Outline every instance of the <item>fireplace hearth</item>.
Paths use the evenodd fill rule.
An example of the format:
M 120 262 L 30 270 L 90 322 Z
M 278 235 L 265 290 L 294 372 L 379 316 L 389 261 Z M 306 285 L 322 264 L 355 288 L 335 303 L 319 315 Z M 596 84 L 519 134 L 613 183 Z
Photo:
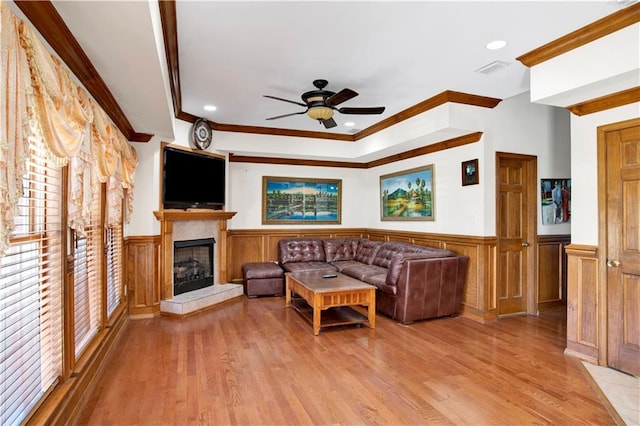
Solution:
M 214 285 L 214 250 L 215 238 L 174 241 L 173 285 L 174 296 Z

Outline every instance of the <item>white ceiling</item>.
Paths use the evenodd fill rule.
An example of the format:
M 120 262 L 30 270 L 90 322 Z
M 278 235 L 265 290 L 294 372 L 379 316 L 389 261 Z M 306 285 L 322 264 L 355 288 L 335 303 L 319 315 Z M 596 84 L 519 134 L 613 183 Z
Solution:
M 354 120 L 356 129 L 364 129 L 388 117 L 446 90 L 504 99 L 529 90 L 528 69 L 514 58 L 620 9 L 623 3 L 618 0 L 597 1 L 494 1 L 413 1 L 409 2 L 353 1 L 294 2 L 288 1 L 178 1 L 177 6 L 178 41 L 182 110 L 199 117 L 205 117 L 217 123 L 326 132 L 323 126 L 302 114 L 268 122 L 264 118 L 301 111 L 303 107 L 262 97 L 271 95 L 299 102 L 301 93 L 313 89 L 312 80 L 328 79 L 327 89 L 336 92 L 346 87 L 361 94 L 339 106 L 386 106 L 385 114 L 372 116 L 334 115 L 338 126 L 329 132 L 351 133 L 343 123 Z M 174 138 L 173 112 L 157 2 L 153 1 L 54 1 L 54 5 L 110 89 L 137 132 L 154 134 L 170 139 Z M 473 71 L 496 60 L 508 62 L 508 67 L 487 76 Z M 497 38 L 509 42 L 503 50 L 487 51 L 485 44 Z M 215 104 L 218 110 L 211 113 L 203 109 L 205 104 Z

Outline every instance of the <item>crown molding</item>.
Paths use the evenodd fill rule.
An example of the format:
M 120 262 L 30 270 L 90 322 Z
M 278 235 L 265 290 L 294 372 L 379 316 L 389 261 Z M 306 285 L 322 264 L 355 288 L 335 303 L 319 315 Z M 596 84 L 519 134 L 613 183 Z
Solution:
M 212 129 L 219 131 L 235 132 L 284 136 L 335 140 L 349 142 L 357 141 L 441 105 L 449 102 L 489 108 L 494 108 L 503 100 L 496 98 L 492 98 L 452 91 L 445 91 L 435 96 L 406 109 L 359 132 L 352 135 L 313 131 L 307 131 L 257 126 L 249 126 L 217 123 L 209 121 Z M 200 117 L 180 110 L 176 116 L 176 118 L 193 123 Z
M 179 73 L 178 40 L 177 35 L 177 27 L 176 6 L 175 1 L 163 1 L 159 0 L 158 2 L 163 33 L 163 38 L 165 49 L 165 56 L 167 64 L 174 111 L 176 118 L 194 123 L 197 118 L 189 114 L 189 120 L 179 116 L 186 114 L 182 110 L 181 87 Z
M 336 140 L 338 141 L 351 142 L 355 141 L 353 135 L 345 134 L 337 134 L 324 132 L 287 129 L 256 126 L 235 125 L 231 124 L 212 123 L 212 129 L 220 131 L 259 134 L 294 137 Z
M 453 138 L 397 154 L 372 161 L 367 163 L 367 168 L 377 167 L 378 166 L 412 158 L 461 146 L 477 142 L 482 138 L 484 132 L 475 132 L 468 134 Z
M 118 128 L 129 141 L 140 142 L 147 142 L 152 138 L 152 134 L 139 133 L 135 131 L 109 89 L 53 5 L 49 0 L 36 1 L 16 0 L 14 2 L 18 7 L 71 71 L 79 80 L 112 120 Z
M 242 156 L 229 153 L 229 162 L 234 162 L 299 166 L 340 167 L 346 168 L 365 169 L 408 159 L 427 154 L 457 147 L 472 143 L 478 142 L 483 136 L 483 132 L 475 132 L 422 147 L 389 156 L 368 162 L 350 162 L 311 160 L 287 158 L 264 157 L 250 156 Z
M 597 98 L 565 107 L 574 114 L 578 116 L 582 116 L 637 102 L 640 102 L 640 85 L 632 88 Z
M 324 132 L 295 130 L 258 126 L 250 126 L 220 123 L 209 121 L 211 128 L 218 131 L 236 132 L 307 138 L 335 140 L 349 142 L 357 141 L 414 116 L 448 102 L 452 102 L 489 108 L 493 108 L 502 100 L 487 97 L 451 91 L 445 91 L 386 119 L 355 134 L 340 134 Z M 181 120 L 194 123 L 199 117 L 182 110 L 182 97 L 180 91 L 180 83 L 178 41 L 175 0 L 159 0 L 161 18 L 167 63 L 174 107 L 175 117 Z
M 493 108 L 501 102 L 501 99 L 486 97 L 475 95 L 452 91 L 445 91 L 419 103 L 387 118 L 374 125 L 355 134 L 355 140 L 359 140 L 399 123 L 410 118 L 446 103 L 450 102 L 482 107 L 489 108 Z
M 526 66 L 531 67 L 551 59 L 555 57 L 575 49 L 640 21 L 640 3 L 636 3 L 581 28 L 518 57 L 516 59 Z
M 297 166 L 335 167 L 361 169 L 367 169 L 367 163 L 333 161 L 313 160 L 286 158 L 267 157 L 249 156 L 242 156 L 231 153 L 229 155 L 229 162 L 264 164 L 271 164 Z

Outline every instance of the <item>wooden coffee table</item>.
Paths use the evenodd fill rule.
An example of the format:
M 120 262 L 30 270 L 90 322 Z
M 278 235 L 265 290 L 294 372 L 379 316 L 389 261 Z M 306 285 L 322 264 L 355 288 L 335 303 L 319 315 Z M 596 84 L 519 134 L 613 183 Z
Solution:
M 321 327 L 335 326 L 350 324 L 359 324 L 367 322 L 371 329 L 375 329 L 375 295 L 376 287 L 339 273 L 333 278 L 323 278 L 327 271 L 286 273 L 286 305 L 294 308 L 306 319 L 312 323 L 314 335 L 318 335 Z M 367 306 L 367 316 L 353 309 L 352 306 Z M 300 297 L 292 297 L 293 293 Z M 324 310 L 326 315 L 321 315 Z

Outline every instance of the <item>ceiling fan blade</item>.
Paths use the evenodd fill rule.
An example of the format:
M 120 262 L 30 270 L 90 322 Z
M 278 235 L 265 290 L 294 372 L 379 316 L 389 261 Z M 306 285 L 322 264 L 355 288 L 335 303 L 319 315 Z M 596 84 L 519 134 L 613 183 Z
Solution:
M 337 110 L 343 114 L 367 115 L 368 114 L 379 114 L 384 113 L 385 107 L 344 107 Z
M 329 106 L 335 106 L 355 97 L 358 96 L 358 93 L 350 89 L 346 88 L 331 96 L 324 101 Z
M 305 114 L 306 112 L 307 111 L 302 111 L 300 112 L 292 113 L 276 116 L 268 118 L 265 119 L 267 120 L 271 120 L 278 119 L 295 115 Z
M 285 99 L 269 95 L 263 95 L 264 97 L 272 99 L 278 100 L 295 104 L 303 107 L 307 107 L 307 105 L 303 103 L 295 101 Z
M 338 126 L 333 118 L 330 118 L 322 121 L 326 129 L 332 128 Z

